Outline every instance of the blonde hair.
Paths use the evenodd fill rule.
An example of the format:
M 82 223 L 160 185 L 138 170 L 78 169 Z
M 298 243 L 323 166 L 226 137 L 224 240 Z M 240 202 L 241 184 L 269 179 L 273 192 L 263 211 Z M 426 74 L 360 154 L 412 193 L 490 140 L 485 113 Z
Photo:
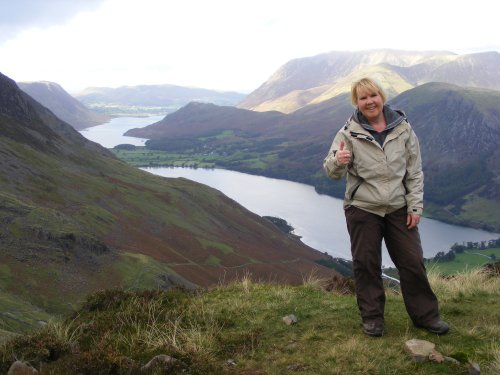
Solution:
M 373 80 L 369 78 L 363 78 L 351 84 L 351 101 L 354 106 L 357 106 L 358 99 L 361 92 L 366 91 L 370 93 L 378 93 L 381 97 L 384 104 L 386 101 L 386 96 L 383 90 L 378 83 Z

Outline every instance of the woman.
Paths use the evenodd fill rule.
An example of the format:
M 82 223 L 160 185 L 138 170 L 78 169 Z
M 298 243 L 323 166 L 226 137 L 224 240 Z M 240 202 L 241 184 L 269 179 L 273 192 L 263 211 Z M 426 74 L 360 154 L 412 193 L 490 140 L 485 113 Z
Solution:
M 402 111 L 394 110 L 385 104 L 386 97 L 380 86 L 370 79 L 364 78 L 352 84 L 351 97 L 353 105 L 357 107 L 352 116 L 336 135 L 323 165 L 326 172 L 332 179 L 339 179 L 346 175 L 347 181 L 344 203 L 347 226 L 350 237 L 357 301 L 363 324 L 363 332 L 370 336 L 382 336 L 384 331 L 384 315 L 385 295 L 381 274 L 381 244 L 384 239 L 388 252 L 400 275 L 401 288 L 406 309 L 415 326 L 426 329 L 430 332 L 441 335 L 448 331 L 448 325 L 440 319 L 437 299 L 430 286 L 426 274 L 418 229 L 423 207 L 423 177 L 418 139 Z

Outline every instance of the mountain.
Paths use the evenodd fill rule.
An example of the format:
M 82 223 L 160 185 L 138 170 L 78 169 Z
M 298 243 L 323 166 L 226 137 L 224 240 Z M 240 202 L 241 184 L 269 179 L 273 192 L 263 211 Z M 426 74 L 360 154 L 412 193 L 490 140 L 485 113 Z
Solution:
M 96 87 L 88 88 L 76 95 L 78 99 L 91 108 L 108 113 L 121 115 L 126 114 L 163 114 L 175 111 L 189 102 L 194 101 L 213 103 L 219 105 L 235 105 L 245 97 L 245 94 L 233 92 L 227 92 L 198 88 L 192 88 L 165 84 L 163 85 L 151 85 L 125 86 L 116 88 Z
M 483 213 L 491 214 L 491 221 L 497 221 L 497 231 L 500 223 L 499 211 L 500 205 L 500 161 L 500 91 L 475 88 L 463 88 L 453 85 L 438 83 L 429 83 L 403 93 L 390 102 L 395 107 L 404 108 L 419 137 L 421 145 L 426 186 L 431 186 L 426 191 L 427 200 L 446 207 L 447 217 L 451 218 L 457 214 L 468 215 L 471 222 L 475 222 L 479 215 L 473 211 L 482 206 Z
M 319 103 L 306 106 L 290 114 L 281 114 L 277 112 L 252 112 L 244 109 L 224 107 L 198 103 L 192 103 L 175 113 L 169 115 L 159 122 L 141 129 L 130 130 L 127 135 L 150 138 L 145 144 L 149 148 L 171 152 L 193 154 L 201 161 L 214 160 L 217 166 L 271 177 L 282 178 L 314 185 L 318 191 L 343 198 L 343 183 L 336 183 L 326 178 L 322 170 L 322 161 L 328 151 L 333 137 L 353 111 L 348 94 L 342 94 Z M 425 177 L 427 215 L 449 222 L 500 231 L 500 190 L 498 177 L 500 173 L 499 153 L 500 127 L 500 92 L 495 90 L 462 87 L 444 83 L 427 83 L 408 90 L 392 99 L 389 103 L 394 107 L 403 109 L 420 139 Z
M 107 149 L 87 140 L 70 126 L 18 88 L 14 81 L 0 74 L 0 250 L 0 329 L 10 331 L 23 330 L 52 315 L 70 310 L 88 293 L 99 289 L 120 287 L 129 289 L 162 288 L 180 284 L 189 287 L 213 285 L 249 273 L 256 279 L 300 283 L 304 276 L 314 271 L 326 278 L 335 272 L 315 262 L 328 258 L 324 254 L 310 248 L 294 238 L 284 234 L 270 222 L 250 212 L 218 191 L 185 179 L 169 179 L 158 177 L 130 166 L 118 160 Z
M 48 108 L 59 118 L 68 123 L 78 130 L 108 122 L 110 117 L 104 114 L 96 112 L 91 110 L 67 93 L 61 86 L 56 83 L 43 81 L 37 82 L 18 82 L 19 88 L 43 105 Z
M 496 90 L 500 90 L 500 54 L 497 52 L 485 52 L 458 56 L 453 60 L 439 66 L 425 77 L 425 82 L 445 82 L 455 84 L 466 87 L 472 87 L 487 88 Z
M 261 113 L 228 106 L 219 106 L 209 103 L 191 102 L 177 111 L 168 115 L 160 121 L 142 128 L 128 130 L 124 135 L 152 138 L 159 138 L 177 136 L 200 136 L 200 135 L 217 133 L 223 130 L 232 130 L 239 131 L 250 134 L 262 135 L 271 130 L 274 125 L 286 116 L 279 112 L 263 112 Z
M 259 111 L 275 110 L 290 113 L 309 104 L 315 104 L 350 91 L 351 82 L 365 76 L 369 76 L 379 81 L 386 89 L 389 99 L 409 89 L 428 82 L 444 82 L 463 86 L 480 87 L 500 90 L 500 53 L 490 52 L 460 55 L 444 51 L 409 51 L 387 50 L 370 50 L 353 52 L 333 52 L 292 60 L 281 67 L 264 83 L 239 103 L 237 107 Z

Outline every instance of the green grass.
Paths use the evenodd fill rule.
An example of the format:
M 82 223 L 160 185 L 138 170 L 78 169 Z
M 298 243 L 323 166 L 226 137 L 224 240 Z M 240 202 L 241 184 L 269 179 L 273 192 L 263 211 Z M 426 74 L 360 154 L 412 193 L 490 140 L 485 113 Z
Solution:
M 150 166 L 163 167 L 173 166 L 178 167 L 190 167 L 211 168 L 215 167 L 214 156 L 199 155 L 189 153 L 185 154 L 177 153 L 171 153 L 163 151 L 151 150 L 147 149 L 144 147 L 138 147 L 134 150 L 111 149 L 112 152 L 119 158 L 131 165 L 138 167 L 146 167 Z
M 206 265 L 217 266 L 221 264 L 221 260 L 217 257 L 211 254 L 212 255 L 209 255 L 205 262 Z
M 0 341 L 6 337 L 13 335 L 13 332 L 26 332 L 39 327 L 53 318 L 53 315 L 49 314 L 38 307 L 31 304 L 28 300 L 24 300 L 17 295 L 10 294 L 4 291 L 0 291 Z
M 111 149 L 112 152 L 119 158 L 129 164 L 138 167 L 147 167 L 151 166 L 160 167 L 175 167 L 218 168 L 226 168 L 232 165 L 234 169 L 241 168 L 255 172 L 266 170 L 271 162 L 275 161 L 278 157 L 275 152 L 264 153 L 260 152 L 239 150 L 227 152 L 219 149 L 216 153 L 210 154 L 195 152 L 191 150 L 183 152 L 172 152 L 153 150 L 140 146 L 133 150 Z M 232 133 L 228 132 L 224 132 L 217 136 L 217 139 L 223 139 L 232 137 Z
M 455 259 L 447 262 L 443 261 L 442 262 L 430 261 L 426 263 L 426 267 L 444 275 L 449 275 L 454 274 L 468 270 L 476 269 L 488 263 L 494 262 L 494 260 L 486 258 L 494 255 L 496 260 L 500 260 L 500 248 L 491 248 L 493 249 L 475 250 L 467 250 L 462 253 L 457 253 Z
M 478 362 L 482 374 L 496 374 L 500 369 L 500 279 L 478 271 L 470 271 L 445 280 L 435 273 L 428 276 L 440 302 L 442 316 L 451 324 L 450 334 L 439 337 L 413 327 L 406 313 L 401 295 L 397 292 L 387 291 L 386 316 L 386 334 L 380 338 L 371 338 L 362 334 L 354 295 L 336 295 L 321 288 L 322 282 L 311 277 L 300 286 L 254 283 L 249 274 L 237 282 L 198 293 L 149 291 L 143 292 L 104 291 L 90 295 L 79 312 L 62 323 L 52 324 L 32 334 L 17 337 L 2 346 L 0 352 L 0 371 L 6 371 L 14 356 L 28 360 L 36 367 L 44 361 L 44 374 L 80 373 L 84 374 L 107 373 L 122 374 L 139 372 L 139 368 L 156 355 L 165 353 L 182 361 L 178 368 L 156 373 L 180 374 L 183 367 L 191 374 L 315 374 L 467 374 L 467 360 Z M 413 338 L 431 340 L 443 355 L 461 359 L 461 364 L 428 362 L 414 363 L 404 351 L 404 342 Z M 283 316 L 294 314 L 300 319 L 297 324 L 289 326 L 282 321 Z M 229 358 L 237 364 L 234 368 L 227 365 Z
M 222 253 L 226 255 L 234 253 L 234 249 L 230 246 L 226 244 L 209 240 L 205 239 L 198 239 L 198 240 L 202 245 L 204 249 L 206 249 L 210 247 L 213 248 L 220 250 Z
M 491 225 L 498 227 L 500 227 L 500 215 L 498 214 L 500 211 L 500 202 L 490 199 L 486 199 L 474 194 L 466 196 L 466 200 L 462 207 L 462 211 L 460 215 L 467 220 L 471 222 L 479 224 L 483 224 L 486 222 Z M 486 217 L 488 220 L 484 221 Z
M 122 281 L 122 288 L 125 290 L 133 290 L 156 289 L 162 287 L 159 283 L 161 274 L 162 275 L 176 274 L 165 264 L 157 261 L 146 255 L 138 253 L 125 253 L 120 255 L 120 259 L 112 264 L 111 268 L 113 272 L 119 275 Z
M 234 130 L 224 130 L 214 138 L 221 140 L 222 139 L 231 139 L 235 137 L 235 133 Z

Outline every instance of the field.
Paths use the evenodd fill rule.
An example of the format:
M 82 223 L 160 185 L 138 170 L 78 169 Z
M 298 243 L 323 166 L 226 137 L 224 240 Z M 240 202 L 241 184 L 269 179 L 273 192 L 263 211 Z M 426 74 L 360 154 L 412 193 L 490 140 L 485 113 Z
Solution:
M 211 152 L 200 153 L 187 151 L 180 152 L 171 151 L 169 152 L 149 149 L 145 147 L 139 146 L 134 150 L 125 150 L 115 148 L 111 150 L 116 156 L 131 165 L 138 167 L 180 167 L 203 168 L 224 168 L 255 173 L 261 172 L 270 167 L 270 163 L 277 158 L 277 154 L 272 152 L 264 154 L 249 150 L 228 150 L 222 149 L 217 151 L 217 153 Z
M 112 149 L 113 153 L 119 158 L 132 165 L 138 167 L 147 167 L 151 166 L 160 167 L 167 167 L 171 166 L 180 167 L 190 167 L 211 168 L 215 167 L 215 157 L 207 156 L 203 158 L 195 155 L 189 155 L 178 153 L 169 153 L 162 151 L 150 150 L 144 147 L 136 147 L 136 150 L 130 150 Z
M 462 253 L 457 253 L 455 259 L 451 261 L 442 261 L 438 262 L 434 261 L 430 261 L 426 263 L 427 269 L 431 269 L 444 275 L 449 275 L 477 268 L 489 263 L 493 262 L 492 257 L 497 260 L 500 260 L 500 248 L 490 248 L 492 249 L 476 250 L 466 250 Z

